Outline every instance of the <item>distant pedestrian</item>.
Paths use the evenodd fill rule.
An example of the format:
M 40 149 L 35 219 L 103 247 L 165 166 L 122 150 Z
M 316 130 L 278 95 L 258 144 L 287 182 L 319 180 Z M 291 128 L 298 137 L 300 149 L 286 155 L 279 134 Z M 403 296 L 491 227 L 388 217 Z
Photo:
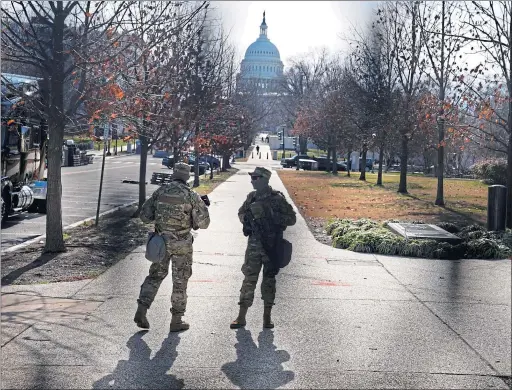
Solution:
M 260 149 L 259 145 L 257 145 L 256 148 L 257 154 L 258 154 Z
M 156 190 L 151 197 L 143 204 L 140 216 L 141 220 L 146 223 L 155 222 L 155 231 L 164 237 L 166 245 L 166 256 L 162 262 L 152 264 L 150 270 L 141 287 L 138 301 L 138 308 L 135 315 L 134 320 L 140 328 L 149 328 L 149 324 L 146 314 L 154 299 L 162 282 L 168 274 L 170 264 L 172 264 L 172 276 L 173 288 L 171 298 L 172 306 L 171 310 L 172 316 L 170 328 L 171 332 L 189 329 L 189 325 L 181 320 L 186 310 L 187 298 L 186 292 L 188 281 L 192 273 L 193 237 L 189 230 L 205 229 L 209 227 L 210 220 L 207 206 L 198 194 L 189 187 L 187 183 L 190 176 L 190 166 L 181 162 L 174 165 L 172 181 Z
M 269 185 L 269 180 L 272 172 L 259 166 L 251 174 L 251 182 L 255 191 L 250 192 L 246 200 L 238 211 L 239 218 L 243 225 L 243 234 L 249 237 L 242 271 L 245 277 L 240 291 L 239 310 L 238 318 L 230 324 L 231 329 L 240 328 L 246 325 L 246 313 L 253 302 L 255 290 L 261 268 L 263 267 L 263 279 L 261 285 L 261 293 L 264 304 L 264 311 L 263 324 L 266 329 L 275 327 L 271 320 L 271 310 L 274 304 L 276 288 L 276 276 L 279 270 L 279 266 L 273 253 L 278 239 L 287 226 L 293 226 L 296 222 L 296 214 L 281 192 L 273 190 Z

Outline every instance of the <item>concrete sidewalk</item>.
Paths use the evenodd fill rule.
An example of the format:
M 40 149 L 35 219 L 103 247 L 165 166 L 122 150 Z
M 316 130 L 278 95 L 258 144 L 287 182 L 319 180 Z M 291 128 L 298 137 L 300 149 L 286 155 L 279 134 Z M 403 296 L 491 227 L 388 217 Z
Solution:
M 235 331 L 229 329 L 229 322 L 236 317 L 238 296 L 242 280 L 241 268 L 246 243 L 236 213 L 251 188 L 247 172 L 259 164 L 273 168 L 279 161 L 250 158 L 248 162 L 235 164 L 240 171 L 212 192 L 210 210 L 212 222 L 208 230 L 200 231 L 195 241 L 193 275 L 189 283 L 186 319 L 191 325 L 190 331 L 169 335 L 171 278 L 164 281 L 148 316 L 152 328 L 147 332 L 138 330 L 132 320 L 140 287 L 149 267 L 141 247 L 95 280 L 34 286 L 10 286 L 2 289 L 2 388 L 374 388 L 508 388 L 503 378 L 511 375 L 511 261 L 460 260 L 456 261 L 399 258 L 354 253 L 325 246 L 314 239 L 302 217 L 284 234 L 294 245 L 294 257 L 291 264 L 278 275 L 277 298 L 273 317 L 276 329 L 262 330 L 262 305 L 258 289 L 254 306 L 249 310 L 247 329 Z M 275 173 L 271 179 L 272 188 L 287 192 Z M 268 145 L 260 145 L 261 154 Z

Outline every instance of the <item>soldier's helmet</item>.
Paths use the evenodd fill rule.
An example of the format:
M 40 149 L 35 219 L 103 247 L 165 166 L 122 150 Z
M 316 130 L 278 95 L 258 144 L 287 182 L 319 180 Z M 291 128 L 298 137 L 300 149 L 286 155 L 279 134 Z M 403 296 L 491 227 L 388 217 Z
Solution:
M 250 177 L 255 176 L 262 177 L 268 179 L 270 179 L 272 172 L 265 168 L 261 167 L 256 167 L 254 171 L 253 172 L 249 172 Z
M 187 182 L 190 177 L 190 167 L 188 164 L 184 163 L 176 163 L 173 168 L 173 172 L 172 176 L 173 178 L 181 180 Z

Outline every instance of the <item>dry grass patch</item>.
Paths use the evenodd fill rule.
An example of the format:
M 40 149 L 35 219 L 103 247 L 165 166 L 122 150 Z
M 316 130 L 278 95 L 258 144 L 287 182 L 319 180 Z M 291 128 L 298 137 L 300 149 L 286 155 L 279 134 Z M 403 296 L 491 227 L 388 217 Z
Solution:
M 212 192 L 215 188 L 221 184 L 238 171 L 238 169 L 234 168 L 230 168 L 226 170 L 228 171 L 218 173 L 214 172 L 213 179 L 210 179 L 210 173 L 211 172 L 207 171 L 206 175 L 202 175 L 200 178 L 200 185 L 192 189 L 201 195 L 206 195 Z
M 375 186 L 377 174 L 367 173 L 367 182 L 358 180 L 359 174 L 354 172 L 351 177 L 347 177 L 345 172 L 341 172 L 337 177 L 321 172 L 286 170 L 279 170 L 279 175 L 293 200 L 304 216 L 313 219 L 347 218 L 352 219 L 366 218 L 379 221 L 392 219 L 407 220 L 420 220 L 431 223 L 448 222 L 461 224 L 484 223 L 486 218 L 487 194 L 487 186 L 474 180 L 445 179 L 445 197 L 446 207 L 434 206 L 437 184 L 437 179 L 420 175 L 408 175 L 408 195 L 397 194 L 399 174 L 385 174 L 383 178 L 384 187 Z

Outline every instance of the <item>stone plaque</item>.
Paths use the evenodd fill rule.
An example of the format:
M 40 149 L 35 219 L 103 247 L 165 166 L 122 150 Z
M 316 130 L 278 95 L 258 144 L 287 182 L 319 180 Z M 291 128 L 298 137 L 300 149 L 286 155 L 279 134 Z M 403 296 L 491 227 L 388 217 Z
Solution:
M 388 226 L 391 230 L 407 239 L 430 239 L 438 241 L 448 242 L 454 244 L 460 243 L 461 239 L 460 238 L 433 224 L 421 224 L 399 223 L 389 223 Z

